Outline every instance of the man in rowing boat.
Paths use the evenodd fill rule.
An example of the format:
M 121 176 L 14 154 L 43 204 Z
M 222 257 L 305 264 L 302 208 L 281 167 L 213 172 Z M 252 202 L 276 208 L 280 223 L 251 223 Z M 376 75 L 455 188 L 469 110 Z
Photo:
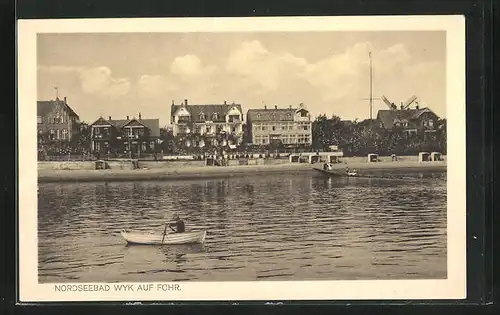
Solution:
M 181 233 L 185 232 L 185 226 L 184 221 L 180 219 L 179 215 L 175 214 L 173 217 L 173 223 L 168 223 L 167 226 L 171 228 L 175 227 L 175 230 L 173 229 L 175 232 L 176 233 Z

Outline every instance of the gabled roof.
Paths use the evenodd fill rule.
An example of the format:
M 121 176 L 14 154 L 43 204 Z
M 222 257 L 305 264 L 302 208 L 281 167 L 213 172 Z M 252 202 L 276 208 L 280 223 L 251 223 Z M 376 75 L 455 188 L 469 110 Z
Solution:
M 150 130 L 150 135 L 154 137 L 160 137 L 159 119 L 137 119 L 133 118 L 128 120 L 107 120 L 101 117 L 90 125 L 104 125 L 108 124 L 114 127 L 119 130 L 127 125 L 132 122 L 137 122 Z
M 296 111 L 303 110 L 308 110 L 301 108 L 285 108 L 287 109 L 282 108 L 274 109 L 249 109 L 247 113 L 247 119 L 250 121 L 293 121 Z
M 392 128 L 395 121 L 402 121 L 404 120 L 409 121 L 420 118 L 418 117 L 426 112 L 434 113 L 428 108 L 422 108 L 420 109 L 394 110 L 379 110 L 377 115 L 377 119 L 380 120 L 385 128 Z
M 193 104 L 185 105 L 181 105 L 171 105 L 171 115 L 173 116 L 180 108 L 184 108 L 190 113 L 192 122 L 204 122 L 205 119 L 202 119 L 201 114 L 206 115 L 206 121 L 207 120 L 217 122 L 225 122 L 225 117 L 234 106 L 242 114 L 242 109 L 241 104 Z M 214 119 L 213 116 L 214 113 L 218 114 L 218 118 Z
M 37 101 L 37 116 L 41 116 L 41 117 L 45 116 L 51 112 L 57 104 L 61 105 L 66 108 L 67 111 L 72 115 L 78 118 L 80 118 L 79 117 L 70 106 L 65 103 L 64 101 L 56 99 L 57 100 L 43 101 Z

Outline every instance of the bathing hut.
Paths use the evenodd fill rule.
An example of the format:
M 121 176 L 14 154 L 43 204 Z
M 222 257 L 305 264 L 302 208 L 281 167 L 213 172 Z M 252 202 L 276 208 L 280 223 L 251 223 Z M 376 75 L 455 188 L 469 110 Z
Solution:
M 440 161 L 442 160 L 442 156 L 440 152 L 432 152 L 430 156 L 431 161 Z
M 301 157 L 297 154 L 291 154 L 289 157 L 289 162 L 292 163 L 298 163 L 299 161 L 299 157 Z
M 305 152 L 307 153 L 302 153 L 299 160 L 304 159 L 307 163 L 311 164 L 323 162 L 338 163 L 339 163 L 341 157 L 343 157 L 343 152 Z M 291 161 L 291 156 L 290 159 Z
M 430 154 L 427 152 L 420 152 L 419 155 L 419 159 L 418 159 L 420 163 L 422 162 L 426 162 L 430 160 Z
M 378 154 L 371 153 L 367 155 L 368 159 L 368 162 L 378 162 Z

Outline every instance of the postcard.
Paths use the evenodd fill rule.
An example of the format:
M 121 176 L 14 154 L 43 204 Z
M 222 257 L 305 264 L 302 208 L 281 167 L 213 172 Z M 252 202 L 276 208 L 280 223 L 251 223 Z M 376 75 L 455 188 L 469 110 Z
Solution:
M 75 301 L 225 301 L 460 299 L 466 298 L 465 37 L 464 16 L 428 16 L 80 19 L 18 20 L 18 103 L 19 201 L 18 205 L 19 291 L 20 302 Z

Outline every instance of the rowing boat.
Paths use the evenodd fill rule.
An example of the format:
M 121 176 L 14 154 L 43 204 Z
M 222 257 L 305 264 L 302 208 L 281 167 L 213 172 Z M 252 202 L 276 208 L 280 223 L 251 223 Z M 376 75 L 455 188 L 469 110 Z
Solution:
M 144 233 L 121 231 L 121 235 L 125 240 L 128 244 L 145 245 L 174 245 L 204 243 L 206 235 L 206 231 L 204 230 L 202 231 L 176 233 L 162 234 Z
M 327 170 L 313 167 L 313 170 L 315 170 L 323 174 L 331 176 L 344 177 L 348 177 L 357 176 L 357 174 L 356 172 L 352 172 L 346 173 L 345 171 L 337 170 Z

